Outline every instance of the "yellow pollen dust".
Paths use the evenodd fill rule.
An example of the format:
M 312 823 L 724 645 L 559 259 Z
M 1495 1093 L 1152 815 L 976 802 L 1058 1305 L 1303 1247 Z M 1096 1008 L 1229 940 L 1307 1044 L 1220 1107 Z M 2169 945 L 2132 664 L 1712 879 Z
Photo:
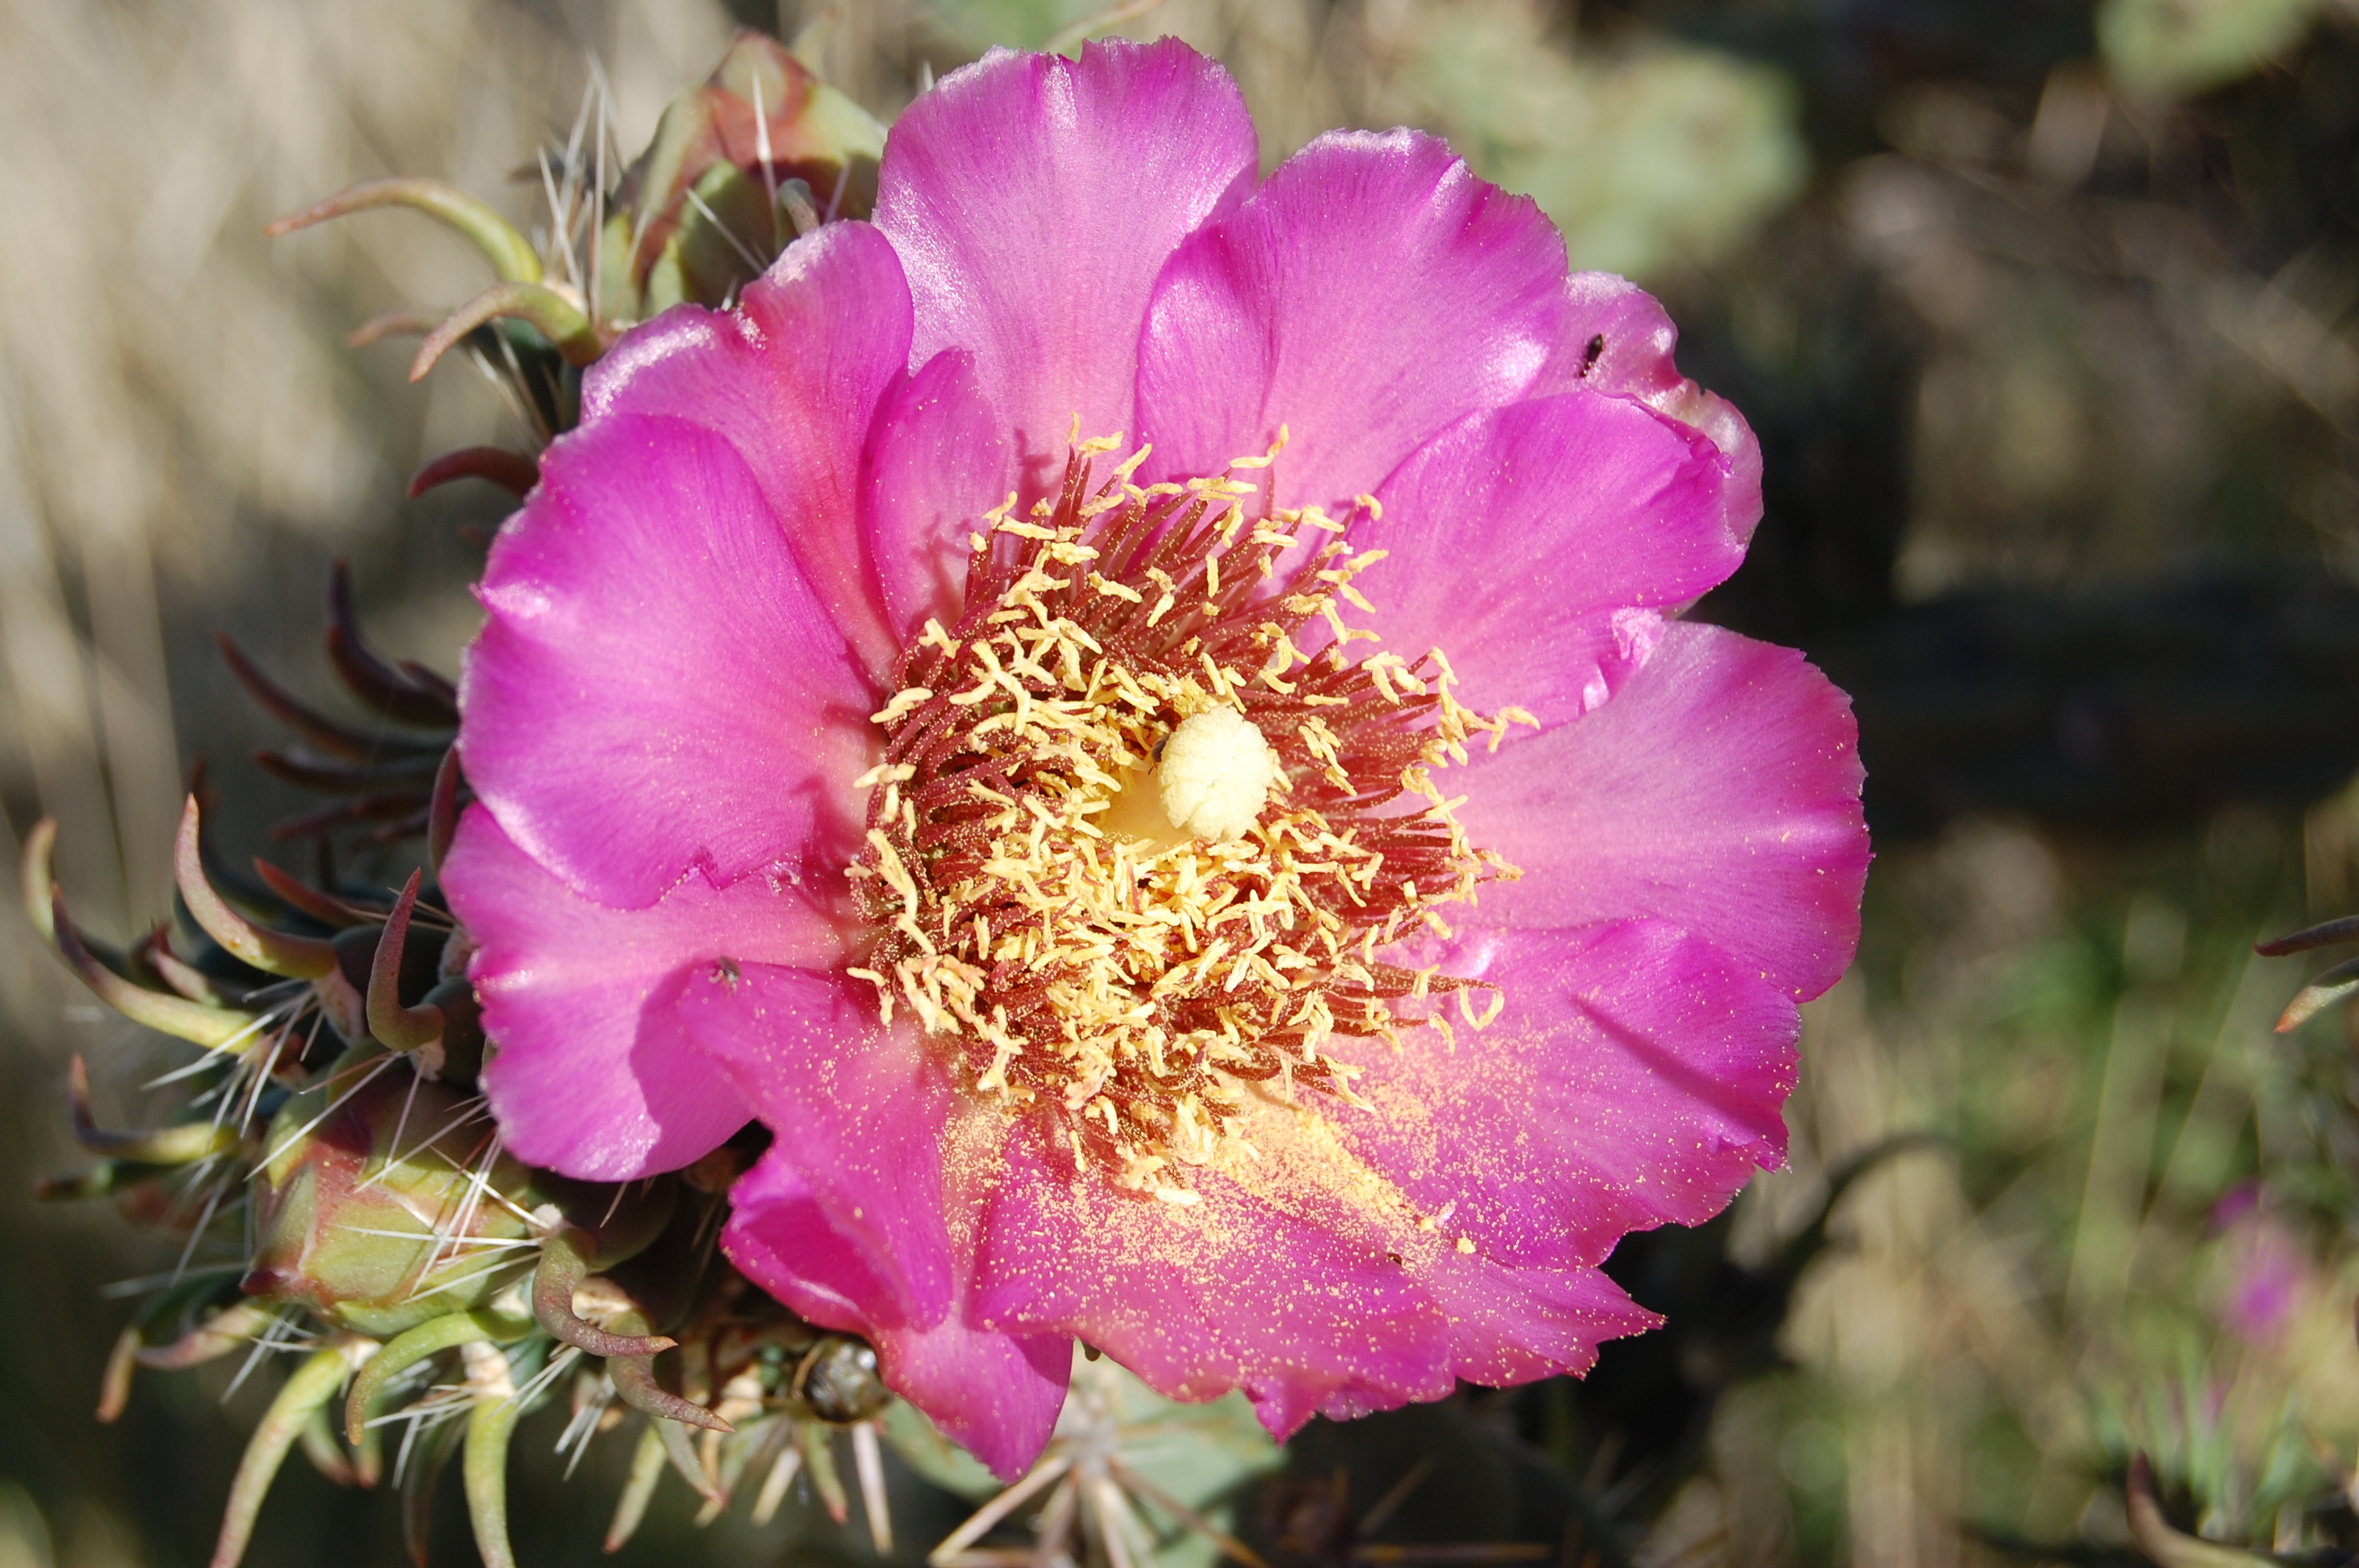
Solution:
M 872 790 L 865 848 L 850 870 L 858 901 L 878 934 L 864 968 L 888 1022 L 898 1007 L 959 1052 L 972 1089 L 1057 1119 L 1078 1163 L 1108 1166 L 1122 1184 L 1177 1204 L 1195 1202 L 1189 1171 L 1250 1148 L 1236 1127 L 1249 1094 L 1313 1091 L 1355 1104 L 1355 1068 L 1323 1049 L 1333 1035 L 1392 1038 L 1434 992 L 1457 990 L 1468 1022 L 1495 1015 L 1463 1008 L 1465 982 L 1386 960 L 1384 950 L 1419 932 L 1450 935 L 1440 909 L 1516 871 L 1470 844 L 1435 773 L 1467 760 L 1470 738 L 1497 745 L 1522 710 L 1485 716 L 1457 703 L 1447 659 L 1347 652 L 1375 634 L 1345 625 L 1336 601 L 1366 608 L 1351 580 L 1382 554 L 1353 549 L 1340 524 L 1312 507 L 1247 518 L 1251 485 L 1228 475 L 1142 487 L 1132 482 L 1143 448 L 1093 486 L 1092 465 L 1114 441 L 1077 443 L 1061 491 L 1016 519 L 1012 496 L 975 533 L 963 615 L 952 628 L 931 622 L 900 658 L 896 696 L 874 717 L 886 735 L 886 761 L 860 782 Z M 1305 654 L 1296 640 L 1313 622 L 1331 633 L 1325 649 Z

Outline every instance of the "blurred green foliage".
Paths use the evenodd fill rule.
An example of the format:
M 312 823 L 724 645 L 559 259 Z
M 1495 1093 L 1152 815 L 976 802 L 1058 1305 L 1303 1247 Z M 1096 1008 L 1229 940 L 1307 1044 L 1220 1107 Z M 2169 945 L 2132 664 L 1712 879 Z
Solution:
M 1653 278 L 1671 261 L 1700 268 L 1719 261 L 1803 188 L 1810 159 L 1799 128 L 1799 93 L 1783 72 L 1713 49 L 1649 38 L 1609 52 L 1571 49 L 1536 28 L 1534 12 L 1514 5 L 1472 5 L 1428 11 L 1409 38 L 1400 84 L 1419 111 L 1415 119 L 1442 131 L 1483 175 L 1535 200 L 1564 231 L 1573 266 Z
M 2316 16 L 2328 10 L 2333 0 L 2106 0 L 2097 17 L 2098 38 L 2108 67 L 2125 88 L 2135 92 L 2181 97 L 2223 86 L 2277 59 L 2302 36 Z

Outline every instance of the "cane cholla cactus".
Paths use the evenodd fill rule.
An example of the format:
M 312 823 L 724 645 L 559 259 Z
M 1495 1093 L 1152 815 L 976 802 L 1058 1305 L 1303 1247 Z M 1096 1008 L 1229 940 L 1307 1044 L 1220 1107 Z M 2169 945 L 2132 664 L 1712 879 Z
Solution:
M 2359 958 L 2343 960 L 2315 977 L 2286 1007 L 2276 1024 L 2277 1033 L 2288 1033 L 2326 1008 L 2359 990 Z M 2359 916 L 2345 916 L 2319 924 L 2278 938 L 2255 944 L 2255 952 L 2263 957 L 2282 957 L 2359 941 Z
M 625 330 L 679 302 L 725 306 L 799 233 L 834 218 L 865 217 L 873 201 L 885 128 L 773 39 L 742 31 L 709 81 L 675 99 L 660 120 L 655 140 L 610 192 L 609 108 L 595 80 L 566 147 L 538 166 L 551 213 L 545 243 L 538 247 L 484 201 L 435 180 L 403 177 L 364 182 L 279 220 L 268 231 L 277 236 L 373 207 L 403 206 L 429 213 L 472 242 L 494 268 L 495 282 L 447 314 L 404 308 L 378 318 L 353 333 L 356 344 L 407 331 L 424 335 L 409 375 L 420 380 L 447 351 L 464 342 L 540 443 L 571 427 L 579 416 L 579 371 L 596 361 Z M 430 462 L 413 481 L 412 493 L 462 476 L 486 479 L 523 496 L 538 475 L 528 457 L 495 449 L 467 449 Z
M 75 1133 L 103 1163 L 43 1190 L 50 1197 L 113 1195 L 132 1215 L 187 1237 L 180 1266 L 116 1345 L 101 1397 L 103 1420 L 121 1412 L 136 1366 L 183 1368 L 239 1352 L 296 1351 L 303 1357 L 254 1434 L 233 1487 L 213 1563 L 236 1563 L 274 1474 L 295 1446 L 333 1479 L 373 1486 L 385 1475 L 384 1428 L 403 1433 L 393 1464 L 416 1552 L 436 1475 L 460 1448 L 468 1504 L 486 1563 L 507 1563 L 504 1454 L 517 1418 L 570 1382 L 574 1414 L 562 1441 L 573 1452 L 636 1411 L 649 1419 L 611 1539 L 627 1539 L 667 1462 L 719 1512 L 741 1475 L 766 1477 L 756 1511 L 767 1515 L 799 1465 L 842 1518 L 832 1433 L 850 1425 L 873 1528 L 887 1541 L 874 1420 L 886 1400 L 867 1346 L 808 1325 L 740 1278 L 713 1249 L 729 1184 L 759 1147 L 724 1147 L 684 1173 L 624 1187 L 581 1183 L 527 1167 L 506 1153 L 474 1084 L 484 1045 L 462 974 L 466 940 L 415 875 L 385 910 L 277 875 L 289 898 L 271 923 L 233 905 L 207 877 L 194 797 L 179 842 L 182 898 L 207 940 L 184 956 L 163 930 L 125 954 L 105 953 L 76 929 L 50 879 L 51 827 L 30 836 L 25 876 L 69 963 L 123 1014 L 204 1047 L 182 1074 L 203 1087 L 167 1126 L 125 1133 L 98 1127 L 79 1059 L 72 1080 Z
M 257 858 L 251 875 L 229 868 L 205 834 L 201 781 L 184 812 L 175 862 L 190 936 L 162 925 L 127 951 L 113 951 L 75 926 L 52 878 L 53 824 L 28 836 L 23 874 L 31 918 L 102 1001 L 202 1051 L 177 1077 L 201 1086 L 167 1126 L 129 1132 L 99 1128 L 79 1058 L 71 1084 L 75 1134 L 100 1164 L 41 1186 L 47 1198 L 112 1196 L 129 1217 L 185 1238 L 179 1264 L 118 1341 L 101 1390 L 101 1420 L 121 1413 L 136 1368 L 184 1368 L 234 1354 L 301 1356 L 252 1438 L 232 1488 L 213 1563 L 237 1563 L 274 1475 L 294 1448 L 338 1482 L 376 1485 L 390 1429 L 411 1552 L 422 1563 L 426 1512 L 438 1475 L 456 1454 L 484 1560 L 507 1564 L 505 1454 L 518 1417 L 564 1390 L 572 1411 L 560 1445 L 572 1456 L 636 1413 L 645 1423 L 607 1545 L 628 1540 L 667 1467 L 703 1496 L 709 1521 L 749 1476 L 765 1519 L 800 1474 L 840 1523 L 849 1513 L 834 1440 L 846 1430 L 874 1537 L 889 1546 L 877 1418 L 886 1400 L 872 1349 L 854 1337 L 816 1329 L 746 1282 L 716 1251 L 729 1187 L 766 1139 L 757 1131 L 677 1173 L 625 1186 L 579 1182 L 525 1165 L 507 1152 L 475 1083 L 487 1049 L 466 967 L 474 946 L 432 881 L 470 795 L 458 763 L 456 690 L 440 673 L 374 650 L 357 624 L 350 569 L 338 561 L 328 586 L 327 662 L 369 721 L 358 726 L 300 699 L 224 634 L 220 647 L 234 676 L 295 741 L 255 756 L 266 773 L 336 798 L 274 827 L 273 838 L 312 844 L 320 872 L 309 881 Z M 502 387 L 536 447 L 573 424 L 581 369 L 634 322 L 682 299 L 723 305 L 802 229 L 869 210 L 883 128 L 771 39 L 744 33 L 712 76 L 666 111 L 655 143 L 617 181 L 598 82 L 566 147 L 540 161 L 551 222 L 538 245 L 479 200 L 433 180 L 397 178 L 354 187 L 272 225 L 274 234 L 374 207 L 426 211 L 474 243 L 497 281 L 450 313 L 394 312 L 360 329 L 355 344 L 404 330 L 424 334 L 413 380 L 462 343 Z M 473 447 L 426 463 L 410 494 L 463 477 L 489 481 L 521 497 L 538 477 L 531 453 Z M 398 891 L 354 885 L 334 871 L 337 837 L 356 830 L 365 850 L 423 840 L 424 863 Z
M 236 1563 L 274 1473 L 293 1448 L 338 1478 L 400 1480 L 415 1552 L 434 1477 L 455 1454 L 484 1560 L 509 1565 L 504 1459 L 519 1417 L 564 1393 L 564 1450 L 644 1421 L 607 1545 L 628 1539 L 668 1468 L 720 1512 L 743 1489 L 765 1519 L 799 1477 L 847 1519 L 834 1434 L 845 1430 L 873 1537 L 889 1548 L 879 1437 L 891 1388 L 1013 1486 L 935 1552 L 941 1568 L 1003 1561 L 988 1532 L 1037 1503 L 1035 1562 L 1136 1562 L 1169 1533 L 1255 1559 L 1139 1453 L 1209 1429 L 1169 1404 L 1232 1396 L 1281 1439 L 1305 1422 L 1587 1368 L 1603 1341 L 1655 1323 L 1599 1266 L 1626 1230 L 1709 1216 L 1782 1148 L 1799 1015 L 1850 960 L 1867 853 L 1848 701 L 1797 655 L 1675 618 L 1738 565 L 1759 509 L 1759 449 L 1735 411 L 1679 374 L 1661 308 L 1623 280 L 1569 273 L 1556 230 L 1420 134 L 1324 136 L 1265 181 L 1236 84 L 1179 43 L 984 59 L 920 101 L 895 138 L 774 42 L 745 33 L 618 178 L 601 87 L 539 174 L 550 218 L 536 235 L 435 180 L 372 180 L 279 221 L 275 234 L 384 205 L 425 211 L 473 242 L 495 281 L 454 310 L 385 315 L 353 335 L 419 334 L 413 380 L 460 347 L 506 395 L 527 449 L 471 448 L 426 463 L 410 491 L 474 477 L 527 501 L 494 548 L 480 593 L 493 612 L 461 685 L 368 647 L 343 567 L 331 578 L 330 664 L 376 722 L 362 730 L 301 701 L 227 641 L 233 670 L 299 741 L 259 764 L 339 799 L 276 830 L 315 846 L 317 875 L 228 870 L 190 799 L 177 864 L 192 931 L 106 953 L 72 926 L 36 833 L 25 873 L 38 919 L 103 1000 L 199 1046 L 193 1098 L 160 1129 L 100 1132 L 77 1077 L 77 1130 L 110 1163 L 52 1192 L 107 1194 L 187 1237 L 183 1265 L 121 1345 L 103 1400 L 119 1411 L 132 1367 L 299 1350 L 234 1482 L 214 1568 Z M 407 872 L 357 884 L 334 861 L 355 833 L 364 853 Z

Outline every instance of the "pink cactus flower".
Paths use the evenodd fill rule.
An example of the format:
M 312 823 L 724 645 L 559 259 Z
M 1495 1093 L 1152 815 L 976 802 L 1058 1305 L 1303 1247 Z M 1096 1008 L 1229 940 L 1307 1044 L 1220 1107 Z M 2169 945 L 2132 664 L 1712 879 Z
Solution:
M 445 869 L 498 1051 L 485 1081 L 510 1146 L 531 1162 L 609 1181 L 685 1164 L 757 1117 L 776 1140 L 735 1191 L 728 1255 L 799 1313 L 874 1341 L 886 1381 L 1005 1476 L 1021 1472 L 1049 1436 L 1077 1337 L 1180 1400 L 1244 1389 L 1272 1430 L 1588 1368 L 1600 1343 L 1654 1322 L 1598 1270 L 1624 1232 L 1715 1214 L 1753 1170 L 1782 1162 L 1800 1002 L 1832 984 L 1854 951 L 1867 853 L 1848 702 L 1797 654 L 1673 617 L 1736 568 L 1760 509 L 1757 446 L 1735 411 L 1678 375 L 1667 317 L 1623 280 L 1571 274 L 1551 223 L 1417 132 L 1326 135 L 1258 180 L 1256 133 L 1218 66 L 1169 40 L 1055 58 L 996 52 L 920 97 L 890 134 L 874 223 L 833 222 L 799 240 L 731 311 L 680 308 L 633 331 L 585 378 L 582 417 L 493 551 L 463 686 L 462 754 L 478 796 Z

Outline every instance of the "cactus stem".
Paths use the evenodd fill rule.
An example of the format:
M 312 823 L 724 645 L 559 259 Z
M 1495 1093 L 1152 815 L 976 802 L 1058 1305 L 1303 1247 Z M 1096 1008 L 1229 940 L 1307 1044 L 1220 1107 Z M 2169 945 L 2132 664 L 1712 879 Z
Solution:
M 2254 943 L 2254 952 L 2262 957 L 2283 957 L 2338 943 L 2359 940 L 2359 916 L 2346 916 L 2320 924 L 2273 940 Z
M 216 645 L 238 682 L 265 711 L 321 752 L 363 763 L 384 757 L 431 753 L 432 745 L 396 737 L 365 735 L 303 703 L 272 679 L 226 633 L 216 636 Z
M 2276 1032 L 2281 1033 L 2290 1032 L 2335 1001 L 2359 989 L 2359 957 L 2337 965 L 2322 972 L 2299 992 L 2285 1009 L 2275 1025 Z
M 175 873 L 180 894 L 199 925 L 233 956 L 264 972 L 292 979 L 314 979 L 334 969 L 337 960 L 332 944 L 321 938 L 285 935 L 254 924 L 236 912 L 213 890 L 202 866 L 200 849 L 201 811 L 194 795 L 188 797 L 175 846 Z
M 440 759 L 431 752 L 359 763 L 315 760 L 268 749 L 258 749 L 252 755 L 266 773 L 306 789 L 338 794 L 364 794 L 390 785 L 415 785 L 430 778 Z
M 477 479 L 497 485 L 522 501 L 539 481 L 538 462 L 529 455 L 497 447 L 480 446 L 456 449 L 429 461 L 419 469 L 409 482 L 407 494 L 413 501 L 433 488 L 462 479 Z
M 129 1132 L 106 1130 L 97 1127 L 92 1114 L 86 1065 L 78 1054 L 70 1060 L 69 1096 L 72 1131 L 78 1144 L 90 1152 L 142 1164 L 165 1165 L 188 1164 L 230 1153 L 239 1146 L 239 1136 L 234 1129 L 207 1122 L 185 1123 L 159 1130 Z
M 447 730 L 459 723 L 454 694 L 448 682 L 415 665 L 404 663 L 398 669 L 368 646 L 358 627 L 349 561 L 339 558 L 331 565 L 326 650 L 338 676 L 362 702 L 399 722 Z
M 44 816 L 36 823 L 25 838 L 21 864 L 25 906 L 32 923 L 46 941 L 55 941 L 55 926 L 52 905 L 54 847 L 59 827 L 55 817 Z
M 821 225 L 821 219 L 809 184 L 800 178 L 791 178 L 784 183 L 777 191 L 777 203 L 786 215 L 797 238 L 810 232 Z
M 357 1478 L 350 1460 L 337 1442 L 324 1403 L 312 1409 L 299 1433 L 299 1444 L 307 1459 L 320 1474 L 338 1487 L 352 1487 Z
M 443 315 L 443 311 L 413 308 L 397 308 L 378 314 L 346 334 L 345 346 L 354 349 L 367 347 L 388 337 L 398 336 L 423 337 L 432 330 Z
M 348 1442 L 360 1444 L 367 1429 L 370 1409 L 377 1396 L 395 1377 L 419 1362 L 445 1351 L 468 1344 L 498 1344 L 521 1337 L 527 1325 L 490 1312 L 476 1310 L 451 1314 L 412 1327 L 390 1339 L 353 1379 L 345 1406 L 345 1432 Z
M 716 1479 L 705 1468 L 687 1433 L 687 1429 L 678 1419 L 658 1421 L 657 1436 L 671 1465 L 708 1504 L 724 1498 Z
M 280 237 L 327 220 L 374 208 L 403 205 L 429 213 L 473 242 L 504 280 L 537 283 L 543 274 L 539 258 L 527 239 L 487 204 L 460 189 L 434 179 L 396 177 L 362 182 L 273 222 L 264 231 L 266 237 Z
M 455 837 L 461 803 L 459 797 L 462 777 L 458 751 L 455 744 L 444 752 L 435 775 L 429 811 L 427 847 L 429 863 L 438 876 Z
M 343 826 L 372 821 L 387 822 L 389 826 L 372 836 L 376 842 L 389 842 L 417 830 L 404 824 L 414 821 L 422 827 L 424 816 L 418 809 L 419 796 L 415 788 L 377 794 L 332 805 L 274 824 L 269 830 L 272 838 L 282 842 L 323 836 Z
M 366 1000 L 367 1024 L 372 1034 L 390 1050 L 404 1052 L 419 1050 L 441 1039 L 445 1022 L 442 1009 L 428 1004 L 413 1008 L 400 1003 L 398 989 L 404 949 L 423 873 L 413 871 L 387 918 L 374 956 Z
M 397 1467 L 402 1493 L 402 1519 L 404 1541 L 415 1568 L 428 1568 L 428 1547 L 430 1532 L 433 1494 L 440 1476 L 464 1433 L 464 1424 L 454 1419 L 443 1419 L 428 1424 L 409 1445 Z
M 273 892 L 305 914 L 338 929 L 348 929 L 377 922 L 381 914 L 362 909 L 315 890 L 283 870 L 255 856 L 254 863 L 257 875 Z
M 178 957 L 170 949 L 167 928 L 160 925 L 135 948 L 135 959 L 155 971 L 173 991 L 186 999 L 212 1005 L 226 1005 L 230 999 L 223 994 L 212 979 Z
M 384 1474 L 384 1445 L 381 1433 L 375 1429 L 367 1429 L 354 1446 L 353 1472 L 356 1484 L 365 1489 L 373 1489 L 380 1483 Z
M 233 1304 L 190 1329 L 171 1344 L 138 1349 L 136 1354 L 139 1365 L 164 1370 L 181 1370 L 209 1362 L 237 1349 L 252 1346 L 273 1320 L 270 1310 L 256 1303 L 244 1302 Z
M 118 1336 L 109 1354 L 101 1380 L 101 1390 L 95 1414 L 101 1423 L 110 1423 L 120 1417 L 126 1406 L 143 1341 L 139 1328 L 135 1325 L 125 1328 Z
M 106 1004 L 130 1020 L 215 1051 L 242 1054 L 251 1048 L 264 1020 L 252 1015 L 147 989 L 109 970 L 91 954 L 72 926 L 60 892 L 52 893 L 51 924 L 56 947 L 90 989 Z
M 522 1402 L 512 1396 L 479 1395 L 468 1417 L 462 1460 L 462 1484 L 475 1541 L 485 1568 L 516 1568 L 507 1527 L 506 1458 L 512 1432 L 520 1414 Z
M 602 1357 L 648 1357 L 673 1347 L 677 1342 L 664 1336 L 626 1336 L 611 1333 L 577 1315 L 572 1307 L 574 1294 L 590 1273 L 582 1243 L 594 1239 L 570 1227 L 556 1231 L 543 1241 L 532 1291 L 533 1311 L 541 1326 L 560 1341 Z
M 894 1546 L 877 1423 L 872 1421 L 854 1425 L 851 1430 L 852 1447 L 864 1506 L 875 1551 L 881 1555 L 890 1555 Z
M 597 329 L 582 308 L 550 287 L 535 283 L 506 282 L 491 286 L 447 316 L 422 342 L 408 372 L 411 382 L 422 380 L 439 360 L 472 330 L 499 318 L 523 319 L 540 330 L 567 362 L 581 368 L 597 361 L 605 346 Z
M 787 1491 L 803 1465 L 803 1454 L 799 1446 L 789 1441 L 781 1447 L 756 1498 L 751 1512 L 751 1522 L 758 1527 L 767 1525 L 783 1501 Z
M 814 1420 L 801 1422 L 800 1440 L 812 1485 L 832 1520 L 838 1525 L 847 1522 L 850 1503 L 832 1452 L 833 1429 Z
M 731 1424 L 708 1409 L 662 1389 L 654 1377 L 651 1357 L 625 1357 L 609 1358 L 607 1365 L 619 1399 L 669 1426 L 684 1423 L 723 1433 L 734 1431 Z M 703 1472 L 690 1455 L 688 1465 L 701 1477 Z M 710 1494 L 710 1478 L 699 1483 L 699 1491 Z M 688 1453 L 684 1434 L 680 1440 L 682 1454 Z
M 618 1552 L 635 1534 L 665 1467 L 666 1454 L 659 1431 L 669 1423 L 658 1420 L 644 1430 L 635 1451 L 628 1474 L 603 1545 L 607 1553 Z
M 286 1456 L 314 1412 L 333 1396 L 348 1370 L 375 1347 L 373 1341 L 348 1339 L 312 1353 L 287 1381 L 256 1427 L 242 1458 L 232 1487 L 210 1568 L 235 1568 L 245 1551 L 262 1501 Z

